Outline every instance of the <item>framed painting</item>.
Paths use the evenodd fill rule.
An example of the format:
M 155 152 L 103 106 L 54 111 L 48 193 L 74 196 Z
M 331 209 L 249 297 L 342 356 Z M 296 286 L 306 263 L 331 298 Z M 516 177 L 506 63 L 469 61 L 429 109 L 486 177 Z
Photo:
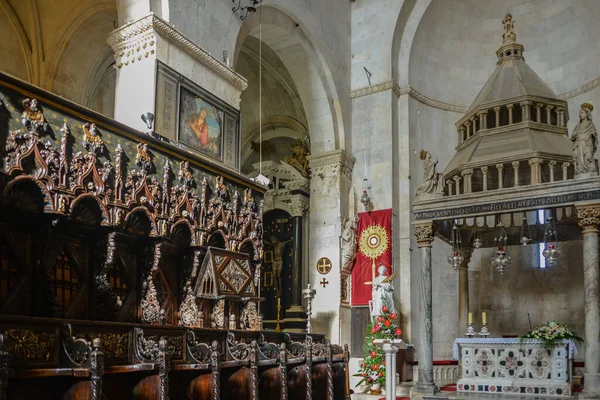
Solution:
M 219 161 L 223 161 L 224 114 L 224 112 L 215 106 L 205 98 L 200 95 L 194 93 L 186 87 L 181 87 L 179 114 L 179 136 L 178 141 L 196 151 Z

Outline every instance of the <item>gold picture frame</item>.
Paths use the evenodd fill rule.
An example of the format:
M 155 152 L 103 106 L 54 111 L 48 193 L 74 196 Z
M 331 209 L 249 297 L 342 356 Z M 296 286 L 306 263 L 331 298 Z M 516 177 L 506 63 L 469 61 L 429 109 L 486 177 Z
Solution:
M 273 273 L 269 271 L 268 271 L 264 273 L 264 287 L 272 287 L 273 285 Z
M 263 261 L 267 263 L 271 263 L 273 260 L 273 251 L 264 251 Z

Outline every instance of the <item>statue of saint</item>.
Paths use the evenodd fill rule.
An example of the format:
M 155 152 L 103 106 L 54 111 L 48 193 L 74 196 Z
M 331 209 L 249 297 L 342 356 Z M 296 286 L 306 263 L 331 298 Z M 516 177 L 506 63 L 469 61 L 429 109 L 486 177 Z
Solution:
M 356 257 L 357 251 L 357 217 L 353 218 L 345 218 L 343 222 L 343 229 L 341 237 L 342 242 L 341 243 L 342 267 L 345 270 L 350 270 L 354 261 Z
M 443 195 L 443 175 L 435 170 L 439 160 L 432 161 L 432 155 L 427 151 L 421 150 L 420 155 L 420 159 L 424 161 L 424 182 L 416 188 L 416 197 L 428 194 L 432 194 Z
M 293 240 L 291 239 L 283 242 L 274 236 L 270 238 L 270 243 L 265 241 L 265 244 L 273 248 L 273 257 L 272 266 L 274 278 L 274 284 L 276 289 L 277 297 L 281 297 L 282 293 L 282 285 L 281 274 L 283 266 L 283 252 L 287 244 Z
M 588 103 L 582 103 L 579 115 L 580 121 L 573 130 L 571 137 L 573 144 L 573 152 L 575 171 L 575 176 L 588 173 L 597 174 L 596 166 L 594 157 L 598 147 L 598 135 L 594 124 L 592 121 L 591 113 L 594 107 Z
M 512 20 L 512 15 L 509 13 L 507 13 L 503 21 L 504 29 L 503 37 L 503 41 L 506 45 L 507 42 L 514 42 L 516 39 L 516 35 L 514 31 L 514 24 Z
M 393 290 L 394 290 L 392 281 L 395 277 L 395 273 L 388 277 L 386 266 L 380 265 L 377 271 L 379 275 L 374 280 L 372 288 L 372 302 L 371 317 L 376 317 L 381 315 L 382 306 L 387 305 L 391 312 L 394 312 L 393 301 Z
M 291 152 L 291 156 L 285 157 L 284 161 L 292 166 L 300 172 L 304 177 L 308 177 L 308 163 L 307 156 L 311 154 L 306 150 L 306 149 L 301 139 L 296 139 L 296 145 L 292 147 L 285 145 Z
M 30 99 L 28 98 L 22 101 L 22 105 L 24 110 L 22 114 L 22 125 L 29 131 L 36 134 L 42 134 L 48 131 L 48 124 L 44 116 L 42 111 L 38 108 L 37 101 L 35 98 Z

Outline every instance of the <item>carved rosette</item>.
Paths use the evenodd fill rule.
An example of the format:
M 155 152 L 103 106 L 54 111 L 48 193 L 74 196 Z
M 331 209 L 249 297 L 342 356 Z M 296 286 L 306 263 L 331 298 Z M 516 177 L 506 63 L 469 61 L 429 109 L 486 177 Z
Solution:
M 578 219 L 578 223 L 583 233 L 598 232 L 598 226 L 600 223 L 600 203 L 595 204 L 576 205 L 575 207 Z
M 423 222 L 413 223 L 413 229 L 419 248 L 431 247 L 434 239 L 435 234 L 436 226 L 435 222 L 430 221 Z

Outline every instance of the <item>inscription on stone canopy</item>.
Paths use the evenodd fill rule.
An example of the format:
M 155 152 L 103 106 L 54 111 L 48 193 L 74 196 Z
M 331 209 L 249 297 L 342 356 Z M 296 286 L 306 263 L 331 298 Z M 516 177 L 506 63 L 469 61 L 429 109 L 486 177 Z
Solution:
M 548 196 L 528 199 L 507 201 L 459 207 L 448 207 L 443 209 L 419 211 L 414 212 L 414 219 L 418 220 L 441 219 L 467 215 L 472 215 L 517 210 L 521 209 L 560 205 L 584 201 L 600 199 L 600 190 L 583 192 L 554 196 Z

